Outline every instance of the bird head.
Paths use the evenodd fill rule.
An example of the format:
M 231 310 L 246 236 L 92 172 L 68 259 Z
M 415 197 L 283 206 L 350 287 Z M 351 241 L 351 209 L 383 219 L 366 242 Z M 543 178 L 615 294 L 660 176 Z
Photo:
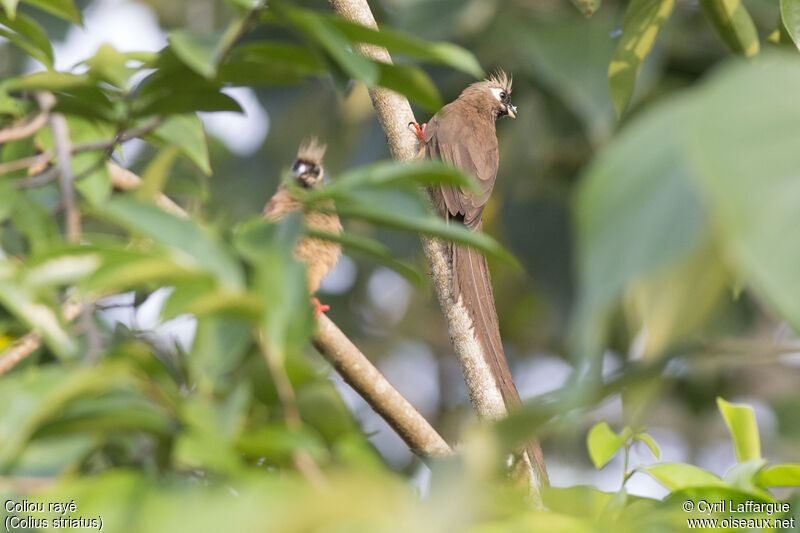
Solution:
M 460 98 L 466 99 L 481 110 L 487 110 L 494 118 L 498 118 L 502 116 L 508 116 L 516 119 L 517 109 L 511 102 L 510 97 L 512 90 L 512 79 L 503 71 L 499 69 L 487 79 L 479 82 L 474 83 L 465 90 Z
M 326 148 L 325 144 L 320 144 L 317 139 L 312 137 L 301 144 L 295 161 L 292 166 L 292 171 L 299 184 L 304 188 L 315 188 L 322 184 L 324 176 L 324 169 L 322 161 Z

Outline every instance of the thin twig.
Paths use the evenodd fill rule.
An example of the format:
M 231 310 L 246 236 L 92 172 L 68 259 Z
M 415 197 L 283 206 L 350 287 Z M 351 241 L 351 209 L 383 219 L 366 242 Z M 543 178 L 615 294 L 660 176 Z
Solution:
M 54 145 L 59 164 L 60 185 L 62 199 L 66 213 L 66 233 L 68 242 L 76 243 L 80 241 L 81 227 L 80 214 L 77 209 L 75 200 L 74 179 L 71 163 L 71 144 L 68 127 L 65 117 L 60 113 L 54 113 L 50 119 Z
M 0 131 L 0 144 L 27 138 L 33 135 L 48 123 L 49 112 L 55 103 L 55 97 L 50 93 L 40 93 L 37 98 L 40 109 L 39 113 L 35 117 L 28 121 L 22 121 Z
M 70 152 L 73 154 L 83 153 L 93 151 L 111 151 L 118 145 L 143 136 L 149 133 L 163 123 L 163 118 L 157 116 L 153 121 L 143 126 L 122 132 L 110 140 L 105 140 L 81 144 L 72 146 Z M 40 154 L 0 164 L 0 175 L 19 170 L 36 166 L 41 166 L 52 160 L 54 153 L 49 150 Z M 17 188 L 31 188 L 35 186 L 27 186 L 20 184 Z M 41 174 L 27 178 L 32 179 L 38 178 Z
M 416 454 L 425 457 L 442 457 L 452 454 L 452 450 L 445 441 L 427 421 L 350 340 L 324 313 L 318 320 L 318 330 L 313 339 L 314 346 L 325 357 L 344 379 L 397 433 Z

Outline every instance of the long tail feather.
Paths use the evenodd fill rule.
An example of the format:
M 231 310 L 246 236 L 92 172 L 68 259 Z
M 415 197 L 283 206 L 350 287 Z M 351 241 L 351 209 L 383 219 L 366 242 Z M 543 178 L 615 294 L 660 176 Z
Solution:
M 475 333 L 481 343 L 490 368 L 507 409 L 513 409 L 521 404 L 520 396 L 514 384 L 506 359 L 499 330 L 499 323 L 495 306 L 490 274 L 486 259 L 480 252 L 470 248 L 451 244 L 453 272 L 454 296 L 457 302 L 460 298 L 470 315 Z M 540 485 L 547 486 L 549 482 L 541 448 L 537 439 L 532 438 L 527 444 L 525 449 L 536 472 Z M 482 224 L 478 223 L 474 231 L 482 231 Z

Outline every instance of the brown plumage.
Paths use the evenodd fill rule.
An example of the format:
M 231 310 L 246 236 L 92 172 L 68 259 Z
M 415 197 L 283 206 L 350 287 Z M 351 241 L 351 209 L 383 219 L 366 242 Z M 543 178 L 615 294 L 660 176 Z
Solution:
M 334 268 L 342 250 L 338 243 L 311 237 L 304 237 L 295 249 L 295 258 L 305 264 L 309 293 L 313 294 L 318 290 L 322 280 L 328 272 Z M 313 138 L 300 146 L 297 157 L 292 166 L 293 177 L 302 188 L 317 188 L 323 183 L 324 169 L 322 161 L 326 147 Z M 301 204 L 294 199 L 286 185 L 282 183 L 277 192 L 272 196 L 263 209 L 263 215 L 267 220 L 275 221 L 283 219 L 291 212 L 301 209 Z M 307 211 L 302 214 L 307 228 L 321 232 L 338 234 L 343 230 L 338 215 L 327 212 L 332 205 L 320 205 L 326 212 L 316 211 Z
M 434 202 L 441 215 L 447 219 L 463 224 L 475 231 L 482 231 L 482 213 L 494 187 L 499 163 L 499 153 L 495 127 L 495 120 L 502 116 L 516 117 L 516 109 L 510 102 L 511 79 L 501 70 L 488 79 L 468 86 L 457 99 L 441 109 L 424 128 L 422 138 L 425 155 L 435 159 L 440 159 L 477 177 L 480 191 L 476 194 L 458 187 L 444 185 L 433 191 Z M 485 356 L 507 408 L 514 408 L 521 403 L 504 354 L 488 266 L 484 256 L 472 248 L 450 244 L 453 269 L 453 288 L 456 301 L 461 299 L 470 315 L 475 333 L 482 345 Z M 537 441 L 532 441 L 527 450 L 542 484 L 547 484 L 548 480 L 540 446 Z

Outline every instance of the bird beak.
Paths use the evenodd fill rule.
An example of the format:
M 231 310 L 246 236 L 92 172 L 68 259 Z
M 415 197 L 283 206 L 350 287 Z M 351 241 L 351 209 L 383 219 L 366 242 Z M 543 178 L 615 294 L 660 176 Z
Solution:
M 516 118 L 517 112 L 517 108 L 511 104 L 510 103 L 506 105 L 507 116 L 511 117 L 512 118 Z

